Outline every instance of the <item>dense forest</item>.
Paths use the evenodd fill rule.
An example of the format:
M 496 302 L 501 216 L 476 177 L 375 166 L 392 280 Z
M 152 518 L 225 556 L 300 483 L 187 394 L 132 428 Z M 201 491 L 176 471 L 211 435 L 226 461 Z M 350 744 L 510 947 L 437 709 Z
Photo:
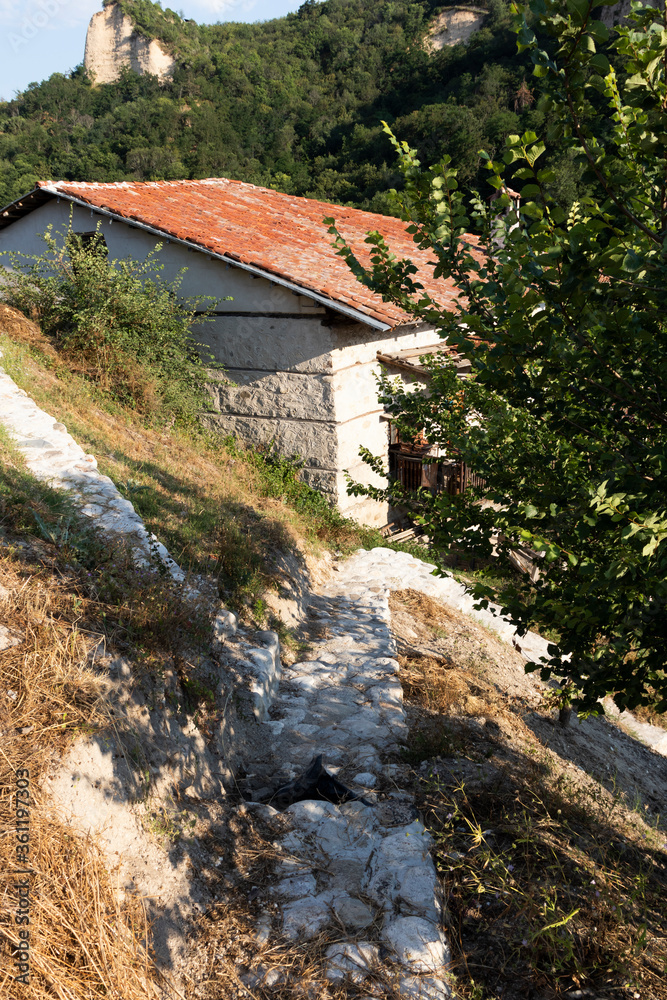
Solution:
M 95 86 L 81 65 L 70 75 L 57 74 L 0 105 L 0 203 L 5 204 L 29 190 L 39 178 L 103 181 L 228 176 L 288 192 L 381 211 L 386 210 L 386 189 L 398 183 L 391 149 L 380 123 L 386 119 L 401 138 L 418 147 L 426 164 L 449 152 L 464 179 L 483 190 L 484 177 L 477 177 L 479 148 L 496 153 L 507 134 L 544 127 L 544 114 L 535 107 L 530 89 L 531 66 L 518 58 L 507 0 L 484 0 L 488 18 L 468 42 L 430 54 L 423 43 L 432 21 L 444 5 L 430 0 L 306 0 L 297 13 L 263 23 L 199 25 L 146 0 L 118 0 L 143 35 L 159 38 L 179 61 L 172 81 L 161 86 L 156 78 L 125 72 L 117 83 Z M 551 164 L 558 166 L 558 197 L 567 202 L 575 195 L 577 167 L 550 150 Z

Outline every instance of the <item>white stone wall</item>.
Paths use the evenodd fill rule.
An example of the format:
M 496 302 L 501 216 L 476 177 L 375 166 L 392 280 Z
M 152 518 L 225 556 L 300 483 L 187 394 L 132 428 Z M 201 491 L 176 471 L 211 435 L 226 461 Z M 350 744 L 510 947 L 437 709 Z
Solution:
M 273 373 L 277 370 L 302 375 L 332 375 L 331 338 L 328 327 L 322 324 L 326 317 L 324 309 L 311 315 L 307 311 L 291 313 L 265 312 L 259 309 L 254 313 L 220 315 L 195 328 L 195 335 L 217 359 L 225 364 L 234 379 L 253 373 Z M 257 287 L 258 294 L 263 289 Z
M 248 443 L 259 445 L 275 444 L 279 451 L 288 456 L 300 455 L 305 462 L 304 477 L 313 486 L 330 494 L 332 500 L 338 501 L 336 476 L 339 469 L 331 356 L 332 340 L 324 309 L 314 308 L 303 305 L 300 312 L 220 316 L 199 328 L 199 334 L 217 360 L 225 365 L 223 377 L 211 372 L 211 393 L 218 415 L 206 421 L 224 433 L 233 433 Z
M 150 40 L 137 33 L 130 17 L 124 14 L 120 7 L 114 4 L 93 15 L 87 33 L 84 60 L 85 69 L 93 76 L 95 84 L 112 83 L 119 79 L 121 68 L 125 65 L 138 74 L 149 74 L 157 76 L 162 82 L 173 74 L 175 62 L 171 55 L 164 51 L 157 39 Z
M 344 470 L 348 471 L 356 482 L 384 487 L 386 480 L 375 475 L 359 456 L 359 450 L 362 445 L 376 455 L 387 455 L 389 425 L 382 417 L 384 409 L 378 401 L 376 377 L 382 368 L 377 361 L 377 352 L 392 354 L 402 350 L 428 346 L 439 341 L 432 328 L 411 326 L 384 334 L 360 324 L 336 324 L 332 329 L 335 345 L 332 355 L 334 395 L 339 455 L 338 493 L 340 507 L 348 515 L 366 523 L 380 525 L 387 523 L 389 512 L 387 506 L 362 498 L 347 496 Z

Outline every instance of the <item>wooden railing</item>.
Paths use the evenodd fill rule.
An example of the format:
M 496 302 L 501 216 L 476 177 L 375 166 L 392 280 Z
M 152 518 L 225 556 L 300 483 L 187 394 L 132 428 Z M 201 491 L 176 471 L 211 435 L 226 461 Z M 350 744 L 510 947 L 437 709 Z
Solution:
M 421 488 L 426 488 L 435 493 L 446 493 L 450 495 L 464 494 L 469 488 L 485 486 L 485 481 L 463 462 L 439 463 L 423 463 L 421 458 L 397 451 L 389 450 L 389 465 L 390 479 L 401 484 L 404 489 L 414 492 Z

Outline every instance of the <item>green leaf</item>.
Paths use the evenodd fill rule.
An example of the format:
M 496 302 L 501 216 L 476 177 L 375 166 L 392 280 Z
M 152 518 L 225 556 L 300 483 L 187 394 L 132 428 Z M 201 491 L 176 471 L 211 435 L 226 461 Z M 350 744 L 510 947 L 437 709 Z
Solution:
M 546 150 L 546 146 L 544 142 L 540 141 L 533 144 L 527 151 L 526 157 L 531 166 L 533 166 L 537 160 Z
M 591 6 L 588 0 L 566 0 L 567 11 L 573 15 L 577 23 L 583 23 L 590 12 Z
M 608 58 L 601 53 L 596 53 L 590 60 L 589 64 L 591 68 L 598 71 L 602 76 L 606 76 L 609 72 L 610 68 L 610 64 Z
M 638 256 L 634 249 L 629 249 L 623 259 L 622 266 L 625 271 L 633 273 L 639 271 L 644 264 L 643 259 Z

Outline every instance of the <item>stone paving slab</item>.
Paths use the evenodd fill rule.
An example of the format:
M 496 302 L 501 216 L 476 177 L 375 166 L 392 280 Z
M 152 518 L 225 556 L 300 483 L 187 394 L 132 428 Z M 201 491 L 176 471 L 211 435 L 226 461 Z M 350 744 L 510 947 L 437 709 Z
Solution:
M 446 979 L 451 956 L 446 936 L 444 899 L 431 854 L 432 840 L 416 814 L 412 797 L 397 791 L 382 800 L 373 790 L 391 770 L 382 759 L 408 735 L 395 643 L 390 632 L 389 590 L 383 583 L 368 582 L 354 559 L 342 564 L 313 609 L 314 619 L 327 622 L 327 638 L 315 645 L 311 659 L 285 668 L 267 727 L 267 748 L 259 764 L 281 766 L 283 776 L 292 781 L 316 755 L 323 754 L 327 767 L 367 801 L 351 801 L 340 805 L 310 800 L 293 803 L 282 814 L 289 819 L 289 830 L 278 839 L 286 859 L 276 865 L 274 894 L 282 911 L 281 934 L 290 941 L 308 940 L 331 927 L 338 940 L 327 949 L 326 978 L 335 983 L 347 978 L 359 983 L 383 967 L 395 972 L 402 996 L 445 1000 L 453 995 Z M 257 807 L 269 822 L 277 815 L 268 793 Z

